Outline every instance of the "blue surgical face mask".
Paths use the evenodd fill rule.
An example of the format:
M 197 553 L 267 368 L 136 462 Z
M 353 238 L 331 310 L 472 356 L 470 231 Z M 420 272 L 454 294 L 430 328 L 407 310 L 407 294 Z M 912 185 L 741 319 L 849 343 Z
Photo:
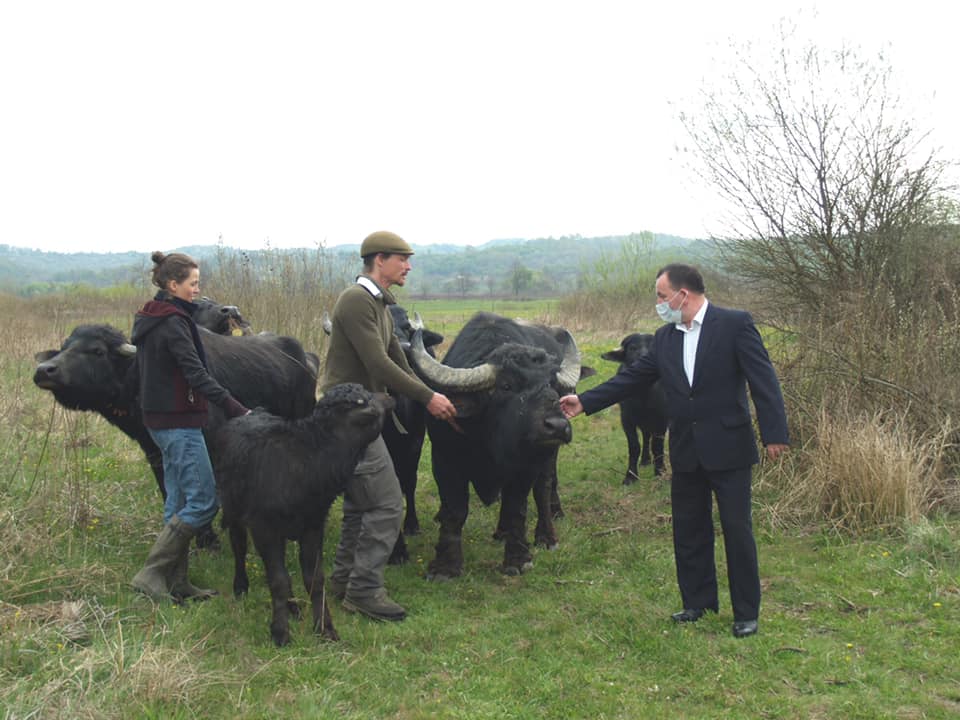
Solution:
M 670 299 L 656 304 L 656 311 L 661 320 L 665 323 L 670 323 L 677 324 L 681 322 L 682 318 L 682 313 L 681 309 L 686 299 L 686 296 L 677 309 L 671 309 L 670 304 L 680 291 L 677 291 Z

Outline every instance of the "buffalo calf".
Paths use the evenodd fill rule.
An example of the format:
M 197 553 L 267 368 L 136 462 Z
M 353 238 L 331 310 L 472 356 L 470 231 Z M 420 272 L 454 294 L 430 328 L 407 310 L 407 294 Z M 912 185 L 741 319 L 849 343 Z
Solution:
M 325 524 L 330 507 L 349 480 L 365 448 L 381 433 L 385 414 L 392 410 L 395 402 L 385 394 L 371 393 L 356 384 L 344 384 L 328 389 L 310 416 L 297 420 L 284 419 L 260 410 L 228 422 L 214 434 L 211 449 L 222 504 L 223 524 L 229 531 L 235 564 L 234 593 L 239 596 L 247 591 L 249 583 L 246 571 L 247 529 L 253 537 L 254 546 L 263 560 L 272 600 L 271 636 L 278 647 L 289 643 L 289 612 L 300 613 L 293 601 L 290 577 L 284 564 L 286 539 L 298 541 L 303 582 L 311 599 L 314 631 L 331 640 L 338 640 L 324 596 L 323 539 Z
M 650 465 L 652 453 L 655 474 L 660 475 L 665 472 L 664 457 L 664 439 L 667 428 L 664 394 L 658 381 L 645 394 L 627 399 L 619 403 L 621 423 L 628 445 L 628 464 L 623 483 L 628 486 L 638 480 L 638 460 L 641 465 Z M 653 343 L 654 335 L 634 333 L 624 338 L 620 347 L 600 355 L 603 359 L 619 362 L 622 369 L 649 352 Z M 639 429 L 642 446 L 638 438 Z

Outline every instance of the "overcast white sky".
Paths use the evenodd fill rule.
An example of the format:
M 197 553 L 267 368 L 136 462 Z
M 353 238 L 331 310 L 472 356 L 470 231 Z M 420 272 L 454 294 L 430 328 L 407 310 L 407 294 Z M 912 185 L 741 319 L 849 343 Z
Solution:
M 78 2 L 3 2 L 0 19 L 0 243 L 58 251 L 146 251 L 222 241 L 235 248 L 306 247 L 356 242 L 373 229 L 391 229 L 413 243 L 480 243 L 494 238 L 618 234 L 645 230 L 696 237 L 711 231 L 713 211 L 674 158 L 673 142 L 681 138 L 669 103 L 692 94 L 710 60 L 732 42 L 772 35 L 779 17 L 811 17 L 826 43 L 841 37 L 870 51 L 888 46 L 894 68 L 921 98 L 917 112 L 953 153 L 960 99 L 955 46 L 960 9 L 942 1 L 801 3 L 776 0 L 660 3 L 587 1 L 382 2 Z

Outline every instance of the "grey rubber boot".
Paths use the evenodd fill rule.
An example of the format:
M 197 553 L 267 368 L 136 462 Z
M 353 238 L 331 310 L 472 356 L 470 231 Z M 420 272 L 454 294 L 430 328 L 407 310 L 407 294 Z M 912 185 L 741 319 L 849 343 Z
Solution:
M 186 536 L 186 540 L 183 545 L 183 549 L 171 567 L 168 579 L 169 592 L 175 600 L 180 601 L 188 598 L 197 601 L 207 600 L 219 594 L 216 590 L 196 587 L 189 581 L 188 574 L 190 540 L 198 534 L 198 530 L 183 522 L 178 516 L 173 516 L 169 524 L 175 533 Z
M 358 612 L 373 619 L 391 621 L 403 621 L 407 615 L 404 608 L 390 599 L 385 589 L 380 587 L 372 596 L 360 597 L 351 596 L 348 592 L 343 602 L 344 609 L 350 612 Z
M 131 582 L 133 589 L 146 595 L 156 602 L 170 601 L 174 599 L 170 592 L 169 579 L 173 568 L 183 551 L 188 548 L 190 537 L 178 532 L 173 526 L 175 520 L 180 521 L 175 515 L 161 531 L 150 551 L 144 565 Z

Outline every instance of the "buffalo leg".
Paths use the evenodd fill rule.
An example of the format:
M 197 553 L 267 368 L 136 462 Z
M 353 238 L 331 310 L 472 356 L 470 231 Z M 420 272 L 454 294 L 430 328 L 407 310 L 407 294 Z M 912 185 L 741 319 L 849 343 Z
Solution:
M 234 569 L 233 590 L 235 597 L 239 597 L 247 593 L 249 588 L 249 581 L 246 568 L 247 540 L 247 528 L 237 525 L 230 525 L 228 529 L 234 560 Z
M 635 483 L 638 479 L 638 462 L 641 456 L 641 446 L 636 425 L 633 423 L 633 418 L 628 419 L 624 417 L 624 411 L 621 407 L 621 424 L 627 441 L 628 449 L 628 466 L 624 477 L 623 484 L 628 485 Z M 646 440 L 644 436 L 644 447 L 646 447 Z M 649 455 L 646 462 L 649 463 Z
M 410 446 L 403 459 L 402 468 L 397 468 L 406 504 L 403 531 L 404 535 L 413 536 L 419 534 L 420 528 L 416 507 L 415 497 L 418 480 L 418 469 L 425 432 L 423 425 L 418 429 L 411 429 L 408 442 Z
M 299 545 L 300 549 L 299 558 L 305 588 L 311 599 L 314 632 L 331 641 L 338 641 L 339 637 L 334 627 L 326 600 L 323 569 L 323 527 L 306 530 L 301 537 Z
M 435 549 L 436 553 L 433 561 L 429 564 L 427 578 L 431 580 L 443 580 L 462 575 L 464 561 L 462 547 L 462 530 L 466 520 L 467 507 L 452 509 L 442 504 L 438 516 L 440 527 L 438 541 Z
M 663 432 L 653 432 L 651 435 L 651 442 L 654 466 L 654 471 L 657 476 L 665 474 L 664 450 L 665 438 Z
M 505 538 L 504 558 L 502 570 L 506 575 L 517 575 L 533 568 L 532 556 L 526 537 L 526 526 L 527 498 L 531 488 L 529 484 L 513 482 L 504 487 L 502 495 L 501 518 L 506 533 Z
M 409 562 L 409 552 L 406 544 L 403 530 L 401 529 L 396 539 L 394 547 L 388 560 L 388 564 L 393 565 L 401 565 Z
M 538 473 L 533 489 L 534 498 L 538 514 L 538 518 L 534 536 L 536 544 L 554 550 L 559 544 L 557 533 L 553 521 L 554 517 L 552 503 L 553 497 L 556 493 L 557 476 L 556 471 L 556 456 Z M 505 504 L 501 504 L 501 517 L 502 518 Z M 558 494 L 556 500 L 559 504 Z
M 289 627 L 289 602 L 293 596 L 290 577 L 285 566 L 285 540 L 276 534 L 253 531 L 253 540 L 258 552 L 263 560 L 272 602 L 272 619 L 270 625 L 271 636 L 276 646 L 285 646 L 290 642 Z
M 411 536 L 419 534 L 420 530 L 420 526 L 416 508 L 415 495 L 416 487 L 415 486 L 404 491 L 406 503 L 406 508 L 403 529 L 404 534 Z

